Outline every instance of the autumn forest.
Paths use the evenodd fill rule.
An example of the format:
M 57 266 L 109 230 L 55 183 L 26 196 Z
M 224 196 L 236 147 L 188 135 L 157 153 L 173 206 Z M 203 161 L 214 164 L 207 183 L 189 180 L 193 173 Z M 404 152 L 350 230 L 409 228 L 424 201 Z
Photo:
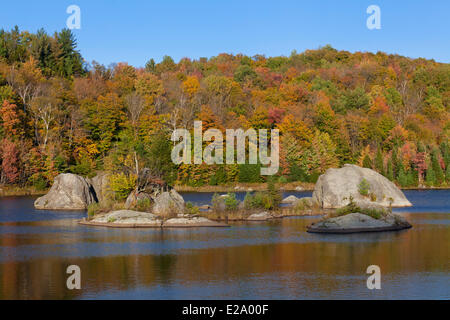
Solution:
M 174 165 L 170 157 L 173 144 L 169 138 L 175 128 L 192 129 L 194 120 L 203 120 L 203 129 L 280 129 L 280 170 L 275 178 L 277 182 L 313 182 L 329 168 L 353 163 L 376 170 L 402 187 L 445 187 L 450 185 L 450 65 L 420 58 L 416 59 L 382 53 L 338 51 L 330 46 L 298 53 L 294 51 L 288 56 L 273 57 L 224 54 L 209 58 L 182 59 L 177 63 L 167 55 L 158 64 L 151 58 L 142 69 L 123 63 L 108 66 L 85 61 L 77 49 L 77 42 L 72 32 L 66 29 L 51 35 L 42 30 L 34 34 L 16 28 L 10 31 L 0 30 L 0 186 L 32 187 L 42 191 L 48 188 L 59 173 L 69 172 L 92 177 L 97 171 L 107 171 L 111 173 L 118 192 L 126 197 L 133 188 L 139 168 L 149 168 L 154 175 L 171 184 L 196 186 L 264 182 L 267 178 L 259 174 L 260 165 L 243 164 L 227 165 Z

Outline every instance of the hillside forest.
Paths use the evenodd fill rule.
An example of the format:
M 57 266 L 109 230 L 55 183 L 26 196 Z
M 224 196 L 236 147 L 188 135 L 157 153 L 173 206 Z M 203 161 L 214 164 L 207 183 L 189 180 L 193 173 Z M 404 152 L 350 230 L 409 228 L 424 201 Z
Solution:
M 111 172 L 113 189 L 125 197 L 135 184 L 140 168 L 149 168 L 154 177 L 173 185 L 205 186 L 241 183 L 264 182 L 267 178 L 259 174 L 260 165 L 241 164 L 229 165 L 174 165 L 171 160 L 171 132 L 178 127 L 192 130 L 194 120 L 203 120 L 203 129 L 280 129 L 280 169 L 275 179 L 279 182 L 313 182 L 329 168 L 351 163 L 376 170 L 402 187 L 444 187 L 450 184 L 449 110 L 450 104 L 450 65 L 420 58 L 414 59 L 394 54 L 339 51 L 327 45 L 318 49 L 276 57 L 225 54 L 196 60 L 184 58 L 177 62 L 167 55 L 158 64 L 151 58 L 143 68 L 136 68 L 123 62 L 107 66 L 94 62 L 87 63 L 77 49 L 77 42 L 71 31 L 66 29 L 51 35 L 42 30 L 35 33 L 20 31 L 17 27 L 10 31 L 0 30 L 0 186 L 34 187 L 39 190 L 47 189 L 58 174 L 68 172 L 91 177 L 99 171 Z

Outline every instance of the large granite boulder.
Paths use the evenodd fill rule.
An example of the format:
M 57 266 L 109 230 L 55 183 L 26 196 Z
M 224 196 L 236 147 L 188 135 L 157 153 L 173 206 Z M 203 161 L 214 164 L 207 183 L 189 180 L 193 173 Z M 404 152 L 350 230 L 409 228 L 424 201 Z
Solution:
M 308 227 L 308 232 L 313 233 L 350 233 L 384 231 L 392 231 L 411 228 L 411 225 L 402 217 L 395 214 L 389 213 L 378 219 L 373 218 L 365 214 L 359 213 L 351 213 L 342 216 L 323 220 L 315 223 Z
M 172 189 L 171 191 L 163 192 L 154 198 L 153 213 L 162 217 L 173 217 L 184 213 L 185 206 L 185 202 L 183 198 L 176 190 Z
M 313 195 L 313 199 L 321 207 L 326 209 L 333 208 L 339 208 L 348 204 L 351 196 L 357 204 L 372 202 L 386 207 L 391 204 L 394 207 L 403 207 L 412 206 L 401 190 L 396 185 L 380 174 L 368 168 L 362 168 L 358 166 L 346 164 L 343 168 L 337 169 L 328 169 L 325 174 L 321 175 L 316 183 Z M 371 197 L 360 195 L 359 186 L 364 178 L 370 184 L 369 192 Z
M 47 195 L 39 198 L 35 201 L 34 205 L 36 209 L 59 210 L 85 210 L 89 205 L 98 201 L 96 195 L 94 188 L 88 180 L 80 176 L 73 174 L 60 174 L 55 178 L 54 183 Z

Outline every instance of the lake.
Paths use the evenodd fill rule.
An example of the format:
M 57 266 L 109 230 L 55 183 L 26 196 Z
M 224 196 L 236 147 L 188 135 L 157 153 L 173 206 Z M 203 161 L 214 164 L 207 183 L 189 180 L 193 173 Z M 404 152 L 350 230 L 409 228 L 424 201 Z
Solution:
M 0 198 L 0 299 L 450 299 L 450 190 L 409 190 L 404 192 L 415 207 L 394 210 L 405 216 L 413 225 L 412 229 L 395 232 L 338 235 L 308 234 L 305 227 L 321 217 L 296 217 L 267 222 L 233 223 L 231 228 L 165 229 L 112 229 L 77 225 L 76 220 L 87 215 L 83 212 L 62 212 L 38 211 L 33 208 L 34 197 Z M 82 290 L 69 291 L 66 287 L 66 267 L 77 264 L 81 268 Z M 381 290 L 368 290 L 366 284 L 367 277 L 366 270 L 369 265 L 378 265 L 381 269 Z M 184 193 L 185 200 L 198 204 L 208 203 L 213 195 L 209 193 Z M 310 196 L 311 192 L 291 192 L 284 195 Z M 241 193 L 237 196 L 242 199 L 245 194 Z

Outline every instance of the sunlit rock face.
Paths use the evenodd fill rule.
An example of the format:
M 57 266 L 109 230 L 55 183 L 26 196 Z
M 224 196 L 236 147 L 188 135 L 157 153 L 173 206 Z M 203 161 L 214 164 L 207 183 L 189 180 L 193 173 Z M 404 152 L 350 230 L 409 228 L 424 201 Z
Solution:
M 60 174 L 55 178 L 54 183 L 47 195 L 44 196 L 37 199 L 34 204 L 36 209 L 59 210 L 85 210 L 89 205 L 98 201 L 93 187 L 88 180 L 80 176 L 72 174 Z
M 412 206 L 401 190 L 396 185 L 380 174 L 371 169 L 358 167 L 360 166 L 346 164 L 343 168 L 337 169 L 328 169 L 325 174 L 321 175 L 317 181 L 313 195 L 313 200 L 319 204 L 319 206 L 325 209 L 339 208 L 348 204 L 350 197 L 353 197 L 354 201 L 358 203 L 365 203 L 370 202 L 387 207 L 391 204 L 394 207 L 403 207 Z M 369 193 L 371 196 L 360 195 L 359 186 L 364 178 L 370 184 Z

